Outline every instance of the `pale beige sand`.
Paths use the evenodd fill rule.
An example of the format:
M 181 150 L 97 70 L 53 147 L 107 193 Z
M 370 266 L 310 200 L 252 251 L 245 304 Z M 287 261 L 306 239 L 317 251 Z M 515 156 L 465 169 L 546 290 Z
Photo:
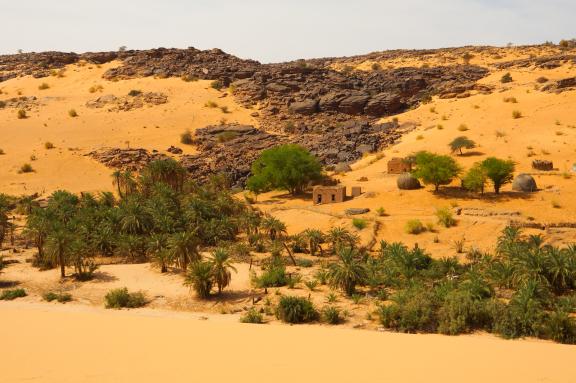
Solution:
M 83 383 L 88 382 L 190 382 L 194 381 L 275 382 L 463 382 L 573 382 L 576 378 L 576 370 L 572 367 L 576 352 L 575 347 L 536 341 L 506 341 L 487 336 L 471 336 L 449 337 L 434 335 L 411 335 L 369 332 L 313 326 L 245 325 L 232 321 L 232 317 L 210 317 L 202 322 L 198 316 L 147 311 L 113 312 L 97 309 L 71 310 L 67 307 L 34 305 L 14 302 L 0 305 L 1 326 L 0 330 L 2 367 L 0 377 L 3 382 Z

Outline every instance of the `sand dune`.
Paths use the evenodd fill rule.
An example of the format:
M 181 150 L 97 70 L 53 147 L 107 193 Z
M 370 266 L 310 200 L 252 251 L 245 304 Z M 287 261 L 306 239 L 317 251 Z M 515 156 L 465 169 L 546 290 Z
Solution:
M 315 326 L 247 325 L 212 317 L 202 321 L 195 315 L 178 315 L 147 311 L 113 312 L 96 309 L 69 310 L 65 307 L 7 303 L 0 306 L 3 324 L 0 328 L 2 371 L 0 375 L 5 382 L 20 382 L 37 381 L 45 383 L 88 382 L 184 382 L 210 380 L 215 381 L 257 382 L 269 381 L 282 382 L 305 381 L 356 382 L 462 382 L 573 382 L 576 374 L 571 364 L 576 354 L 574 347 L 534 341 L 509 342 L 488 336 L 471 336 L 449 337 L 433 335 L 410 335 L 325 328 Z

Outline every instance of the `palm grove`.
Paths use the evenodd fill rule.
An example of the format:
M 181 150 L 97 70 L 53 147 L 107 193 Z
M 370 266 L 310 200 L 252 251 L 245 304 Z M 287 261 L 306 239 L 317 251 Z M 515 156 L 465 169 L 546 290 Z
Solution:
M 25 235 L 32 240 L 37 248 L 34 264 L 42 268 L 59 268 L 62 278 L 72 266 L 75 278 L 90 279 L 96 269 L 95 256 L 121 256 L 128 262 L 152 261 L 162 273 L 171 268 L 185 272 L 185 280 L 203 300 L 227 288 L 235 270 L 232 260 L 249 260 L 252 252 L 270 254 L 261 263 L 262 273 L 252 275 L 253 286 L 264 289 L 285 286 L 294 287 L 303 281 L 297 272 L 288 272 L 286 266 L 300 264 L 296 254 L 307 253 L 318 259 L 319 267 L 314 278 L 304 282 L 309 289 L 325 284 L 355 301 L 362 297 L 375 303 L 378 308 L 374 313 L 383 327 L 402 332 L 432 332 L 455 334 L 484 330 L 509 338 L 533 336 L 569 343 L 576 343 L 576 326 L 573 314 L 576 310 L 576 246 L 561 248 L 545 245 L 540 236 L 525 236 L 518 229 L 508 228 L 502 233 L 494 254 L 483 253 L 473 248 L 467 250 L 465 263 L 452 256 L 434 260 L 422 247 L 410 249 L 400 243 L 381 243 L 378 252 L 370 252 L 359 244 L 359 237 L 354 231 L 341 227 L 332 227 L 327 233 L 313 228 L 288 236 L 284 223 L 235 198 L 223 177 L 217 176 L 202 186 L 187 178 L 185 169 L 172 159 L 151 162 L 138 176 L 128 172 L 115 172 L 113 178 L 119 199 L 110 193 L 76 195 L 63 191 L 54 192 L 43 209 L 26 199 L 27 221 Z M 254 164 L 248 188 L 257 193 L 280 188 L 296 194 L 323 176 L 318 161 L 303 148 L 291 145 L 265 151 Z M 329 304 L 319 310 L 308 298 L 280 295 L 274 309 L 254 306 L 241 320 L 260 323 L 264 314 L 274 314 L 283 321 L 296 323 L 320 320 L 333 324 L 345 321 L 345 315 L 329 296 Z M 414 175 L 437 189 L 463 172 L 452 157 L 423 152 L 416 154 Z M 470 169 L 463 178 L 464 185 L 476 185 L 474 191 L 482 191 L 489 178 L 497 194 L 502 185 L 510 181 L 515 165 L 509 161 L 489 158 Z M 112 295 L 122 297 L 124 307 L 143 302 L 142 297 L 129 297 L 126 291 L 116 291 Z M 4 202 L 0 219 L 12 208 Z M 0 234 L 7 231 L 7 220 L 3 218 Z

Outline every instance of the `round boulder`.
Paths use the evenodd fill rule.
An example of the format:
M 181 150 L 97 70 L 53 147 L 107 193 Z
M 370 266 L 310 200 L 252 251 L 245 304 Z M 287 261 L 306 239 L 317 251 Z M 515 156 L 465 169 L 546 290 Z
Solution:
M 421 185 L 418 179 L 413 176 L 412 174 L 408 173 L 404 173 L 397 178 L 397 185 L 399 189 L 404 190 L 415 190 L 421 188 Z
M 537 185 L 533 177 L 528 174 L 521 173 L 514 180 L 511 188 L 515 191 L 526 192 L 533 192 L 537 191 Z
M 342 173 L 347 172 L 352 170 L 349 164 L 347 163 L 342 162 L 337 164 L 336 164 L 334 168 L 334 171 L 338 173 Z

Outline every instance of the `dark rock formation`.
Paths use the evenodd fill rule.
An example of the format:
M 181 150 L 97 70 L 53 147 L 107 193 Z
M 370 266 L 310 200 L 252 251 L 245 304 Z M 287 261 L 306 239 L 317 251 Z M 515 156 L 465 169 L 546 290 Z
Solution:
M 533 177 L 528 174 L 522 173 L 517 176 L 514 180 L 511 188 L 515 191 L 526 192 L 533 192 L 537 191 L 537 185 Z

